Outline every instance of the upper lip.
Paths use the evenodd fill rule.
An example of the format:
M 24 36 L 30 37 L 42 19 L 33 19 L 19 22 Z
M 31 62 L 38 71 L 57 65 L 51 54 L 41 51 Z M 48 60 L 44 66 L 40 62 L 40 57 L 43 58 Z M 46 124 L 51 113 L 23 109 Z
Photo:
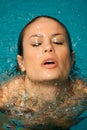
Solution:
M 57 64 L 57 60 L 54 58 L 46 58 L 48 59 L 44 59 L 41 64 L 41 65 L 45 65 L 51 63 L 49 64 L 53 63 L 51 64 Z

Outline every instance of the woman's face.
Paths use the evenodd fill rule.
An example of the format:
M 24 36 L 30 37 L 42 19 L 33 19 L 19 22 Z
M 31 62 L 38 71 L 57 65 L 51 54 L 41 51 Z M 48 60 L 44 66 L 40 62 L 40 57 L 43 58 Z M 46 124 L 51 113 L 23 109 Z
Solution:
M 68 78 L 72 65 L 72 55 L 70 52 L 68 42 L 68 38 L 65 30 L 61 25 L 61 24 L 52 19 L 46 18 L 39 18 L 39 19 L 30 24 L 26 29 L 24 33 L 23 44 L 23 57 L 19 56 L 18 57 L 18 61 L 19 65 L 23 71 L 26 71 L 26 75 L 30 80 L 35 81 L 46 81 L 60 79 L 58 80 L 66 79 Z

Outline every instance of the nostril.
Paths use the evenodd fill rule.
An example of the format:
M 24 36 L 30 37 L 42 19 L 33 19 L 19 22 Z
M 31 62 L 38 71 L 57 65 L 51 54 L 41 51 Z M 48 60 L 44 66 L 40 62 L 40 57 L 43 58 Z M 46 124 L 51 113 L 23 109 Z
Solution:
M 43 51 L 46 52 L 47 52 L 47 50 Z
M 52 49 L 48 50 L 46 50 L 48 49 L 44 50 L 44 52 L 52 52 L 53 50 Z
M 52 49 L 50 49 L 50 52 L 52 52 Z

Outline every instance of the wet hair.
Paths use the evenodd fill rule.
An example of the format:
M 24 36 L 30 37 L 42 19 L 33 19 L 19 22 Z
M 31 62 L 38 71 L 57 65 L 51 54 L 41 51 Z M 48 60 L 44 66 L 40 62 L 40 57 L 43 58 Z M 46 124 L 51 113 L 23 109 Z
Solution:
M 33 18 L 30 22 L 26 24 L 20 33 L 18 40 L 18 55 L 23 56 L 23 43 L 24 33 L 29 25 L 41 18 L 46 18 L 51 19 L 57 22 L 65 29 L 68 39 L 68 41 L 70 52 L 72 52 L 72 44 L 71 40 L 70 35 L 65 25 L 57 19 L 53 17 L 44 15 L 40 16 Z

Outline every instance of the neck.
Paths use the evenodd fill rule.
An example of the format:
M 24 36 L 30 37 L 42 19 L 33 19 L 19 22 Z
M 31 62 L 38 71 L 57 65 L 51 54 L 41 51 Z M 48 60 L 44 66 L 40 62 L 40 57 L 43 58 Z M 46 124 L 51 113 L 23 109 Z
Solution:
M 60 91 L 62 91 L 63 89 L 63 92 L 65 88 L 67 88 L 69 81 L 67 80 L 60 81 L 56 80 L 46 81 L 37 81 L 39 82 L 35 81 L 32 81 L 27 78 L 29 77 L 25 77 L 25 88 L 27 92 L 30 96 L 33 96 L 34 95 L 38 97 L 44 97 L 44 99 L 49 100 L 51 99 L 51 101 L 53 97 L 54 98 L 56 94 L 60 93 Z

